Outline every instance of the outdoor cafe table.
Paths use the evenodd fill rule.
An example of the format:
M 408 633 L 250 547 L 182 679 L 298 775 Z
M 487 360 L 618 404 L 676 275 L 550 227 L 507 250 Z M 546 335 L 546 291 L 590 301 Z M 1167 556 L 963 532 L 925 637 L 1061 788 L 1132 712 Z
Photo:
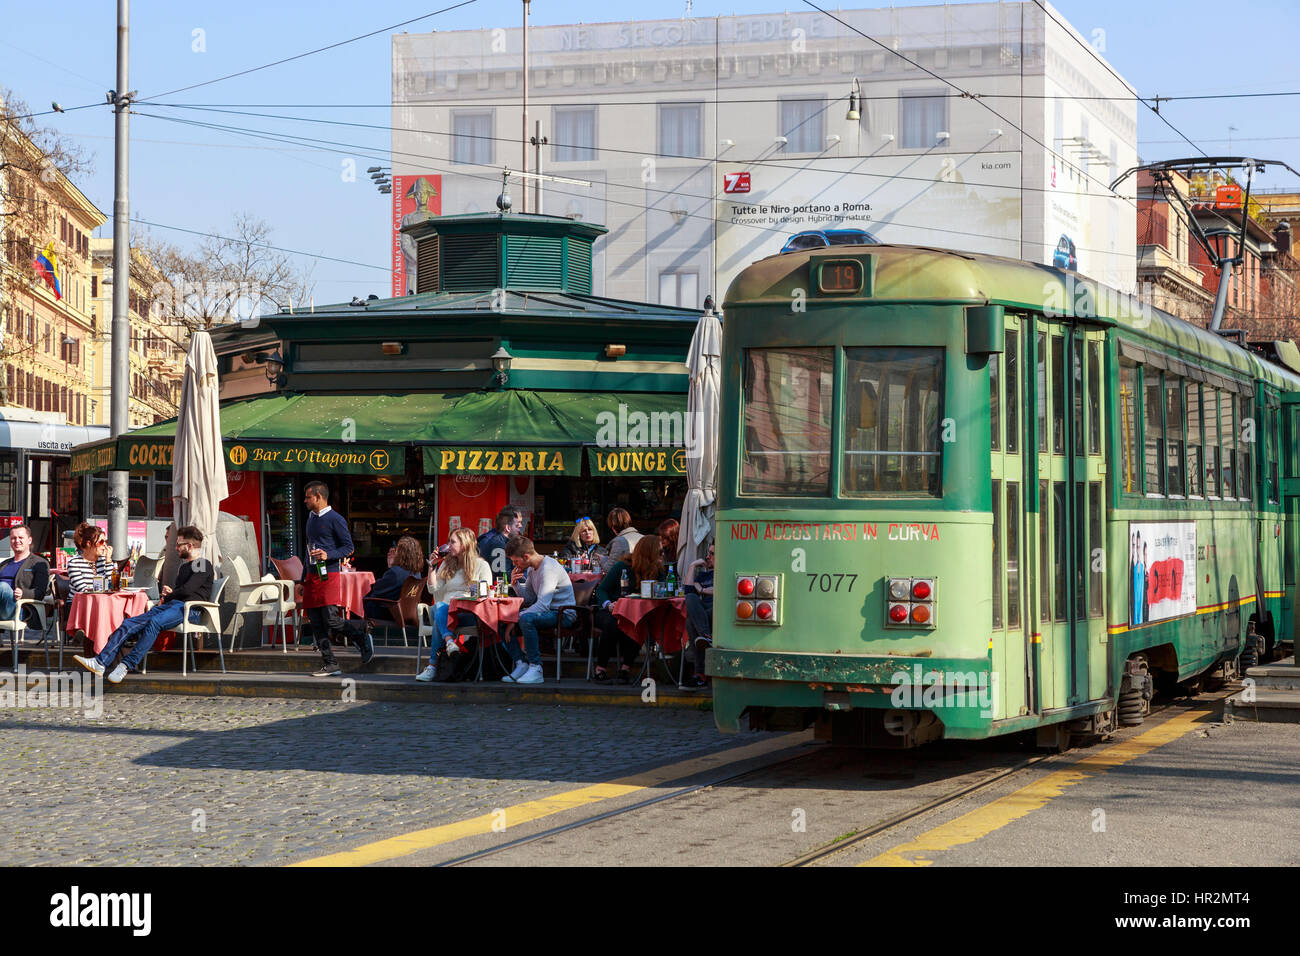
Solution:
M 633 596 L 620 598 L 610 606 L 610 611 L 623 632 L 645 648 L 645 663 L 641 672 L 648 675 L 656 645 L 666 654 L 681 652 L 687 643 L 686 629 L 685 597 L 661 598 L 646 598 Z
M 346 571 L 339 574 L 342 593 L 342 604 L 346 616 L 365 617 L 363 599 L 373 586 L 375 578 L 373 573 L 366 571 Z
M 482 665 L 486 646 L 490 643 L 494 644 L 504 639 L 503 631 L 518 623 L 519 615 L 523 602 L 523 598 L 511 597 L 488 597 L 483 599 L 457 598 L 449 601 L 449 617 L 461 611 L 471 613 L 481 623 L 478 659 L 478 668 L 477 679 L 482 680 Z
M 593 581 L 598 582 L 605 576 L 598 572 L 574 572 L 567 574 L 572 582 L 582 582 Z
M 123 590 L 109 593 L 78 592 L 73 595 L 72 605 L 67 624 L 68 632 L 82 630 L 88 643 L 93 644 L 93 653 L 98 654 L 104 649 L 111 634 L 127 618 L 148 611 L 149 601 L 143 590 Z

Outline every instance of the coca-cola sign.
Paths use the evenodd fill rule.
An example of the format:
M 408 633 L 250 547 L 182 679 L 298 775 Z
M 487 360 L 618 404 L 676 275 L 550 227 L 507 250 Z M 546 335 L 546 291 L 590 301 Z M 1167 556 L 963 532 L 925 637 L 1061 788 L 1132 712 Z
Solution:
M 486 492 L 489 486 L 489 477 L 484 475 L 470 475 L 458 474 L 453 479 L 457 492 L 464 498 L 476 498 Z

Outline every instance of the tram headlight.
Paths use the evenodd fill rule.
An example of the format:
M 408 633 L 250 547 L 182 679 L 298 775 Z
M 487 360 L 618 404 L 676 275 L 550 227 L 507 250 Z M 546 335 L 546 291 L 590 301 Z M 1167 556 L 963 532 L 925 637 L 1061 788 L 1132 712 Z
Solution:
M 890 621 L 901 624 L 908 619 L 909 613 L 907 606 L 900 604 L 895 604 L 890 607 L 889 612 Z
M 907 600 L 911 592 L 911 583 L 910 579 L 890 579 L 888 583 L 888 592 L 889 596 L 892 600 L 899 601 Z
M 751 576 L 741 576 L 737 578 L 736 592 L 739 597 L 749 597 L 753 595 L 755 590 L 755 579 Z
M 887 578 L 885 582 L 887 600 L 885 623 L 886 627 L 919 627 L 934 630 L 936 614 L 936 578 L 932 577 Z
M 736 605 L 736 617 L 740 620 L 750 620 L 754 614 L 754 604 L 749 601 L 738 601 Z

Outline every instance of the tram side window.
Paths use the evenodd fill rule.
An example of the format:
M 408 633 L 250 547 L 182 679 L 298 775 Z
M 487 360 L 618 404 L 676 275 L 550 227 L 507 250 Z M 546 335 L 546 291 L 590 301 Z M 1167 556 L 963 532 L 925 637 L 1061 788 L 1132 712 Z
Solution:
M 1202 492 L 1200 483 L 1201 475 L 1201 413 L 1200 384 L 1196 382 L 1187 382 L 1186 387 L 1186 470 L 1187 492 L 1188 496 L 1200 496 Z
M 1280 451 L 1278 430 L 1279 420 L 1279 411 L 1277 407 L 1269 407 L 1265 418 L 1267 430 L 1264 447 L 1266 455 L 1267 465 L 1265 477 L 1268 503 L 1276 503 L 1279 499 L 1279 465 Z M 1247 476 L 1251 474 L 1249 461 L 1251 444 L 1242 440 L 1241 447 L 1242 466 L 1240 471 Z M 1249 496 L 1249 481 L 1246 481 L 1241 495 L 1244 498 Z M 1243 405 L 1249 400 L 1243 397 Z
M 829 348 L 759 349 L 746 349 L 744 384 L 744 432 L 741 494 L 776 496 L 829 496 L 831 430 L 833 395 L 833 350 Z
M 1047 335 L 1040 331 L 1036 336 L 1036 403 L 1038 448 L 1039 452 L 1047 452 L 1047 411 L 1049 402 L 1047 372 Z
M 1054 596 L 1055 620 L 1064 620 L 1068 609 L 1067 583 L 1066 570 L 1068 562 L 1066 504 L 1067 486 L 1065 481 L 1054 481 L 1052 506 L 1053 516 Z
M 990 380 L 990 416 L 991 450 L 996 451 L 1000 450 L 1000 413 L 999 392 L 1000 386 L 999 377 L 999 356 L 995 353 L 989 356 L 988 365 Z
M 1073 357 L 1071 365 L 1071 373 L 1073 392 L 1073 414 L 1074 454 L 1078 457 L 1084 456 L 1084 432 L 1085 428 L 1084 415 L 1085 391 L 1084 358 L 1084 342 L 1075 338 L 1073 345 Z
M 1088 432 L 1089 436 L 1088 453 L 1095 456 L 1101 453 L 1101 396 L 1100 351 L 1099 342 L 1090 342 L 1088 346 Z
M 1237 433 L 1234 427 L 1234 406 L 1237 398 L 1233 393 L 1221 392 L 1219 396 L 1221 456 L 1221 478 L 1222 498 L 1229 499 L 1234 497 L 1236 485 L 1235 475 L 1237 470 L 1235 465 L 1237 445 Z
M 1219 432 L 1218 391 L 1207 385 L 1203 387 L 1204 413 L 1203 420 L 1204 424 L 1205 446 L 1204 450 L 1205 460 L 1204 468 L 1205 492 L 1208 497 L 1217 497 L 1219 493 Z
M 1120 422 L 1123 468 L 1121 477 L 1122 489 L 1124 493 L 1141 493 L 1141 478 L 1139 472 L 1138 384 L 1137 369 L 1132 363 L 1122 362 L 1120 369 L 1119 394 L 1120 408 Z
M 1183 478 L 1184 430 L 1184 414 L 1182 406 L 1182 381 L 1176 377 L 1167 375 L 1164 380 L 1166 443 L 1166 470 L 1167 474 L 1166 491 L 1167 495 L 1182 497 L 1185 492 Z
M 1021 624 L 1021 568 L 1020 524 L 1022 512 L 1020 497 L 1020 485 L 1016 482 L 1007 482 L 1006 524 L 1007 528 L 1006 543 L 1007 595 L 1006 615 L 1008 628 L 1018 628 Z
M 1051 373 L 1052 381 L 1051 390 L 1054 399 L 1052 409 L 1052 450 L 1054 454 L 1065 454 L 1064 417 L 1065 413 L 1064 402 L 1064 339 L 1059 336 L 1051 336 Z
M 861 497 L 888 494 L 928 495 L 938 497 L 941 493 L 941 446 L 939 433 L 944 385 L 944 350 L 937 348 L 845 348 L 846 409 L 844 442 L 843 491 L 846 496 Z
M 1019 333 L 1015 330 L 1006 330 L 1005 335 L 1005 367 L 1004 384 L 1006 399 L 1005 403 L 1006 437 L 1005 445 L 1007 453 L 1014 454 L 1019 453 L 1019 420 L 1020 402 L 1019 379 Z
M 1040 591 L 1040 616 L 1043 621 L 1051 620 L 1052 592 L 1050 516 L 1049 505 L 1049 482 L 1041 479 L 1038 484 L 1038 508 L 1040 570 L 1039 568 Z
M 1104 613 L 1104 561 L 1100 560 L 1103 547 L 1102 487 L 1100 482 L 1089 482 L 1088 510 L 1089 518 L 1089 532 L 1092 549 L 1089 556 L 1089 600 L 1088 617 L 1102 617 Z
M 1002 628 L 1003 620 L 1002 570 L 1003 564 L 1001 543 L 1002 525 L 1002 481 L 993 479 L 992 484 L 992 600 L 992 628 L 997 629 Z
M 1145 492 L 1149 495 L 1161 495 L 1165 494 L 1163 460 L 1163 425 L 1160 380 L 1160 372 L 1148 368 L 1143 368 L 1144 414 L 1142 429 L 1144 437 L 1145 471 Z

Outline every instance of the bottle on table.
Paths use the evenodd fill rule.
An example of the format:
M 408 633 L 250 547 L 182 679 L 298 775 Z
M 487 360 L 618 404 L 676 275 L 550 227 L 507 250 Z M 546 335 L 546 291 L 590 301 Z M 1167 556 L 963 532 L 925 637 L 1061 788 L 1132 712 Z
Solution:
M 627 596 L 630 591 L 630 580 L 628 572 L 625 567 L 621 574 L 620 583 L 620 592 L 621 596 Z
M 121 571 L 116 566 L 111 574 L 111 590 L 116 591 L 120 590 L 121 584 Z
M 667 573 L 666 584 L 667 596 L 671 597 L 676 596 L 677 590 L 677 580 L 675 568 L 670 565 Z

